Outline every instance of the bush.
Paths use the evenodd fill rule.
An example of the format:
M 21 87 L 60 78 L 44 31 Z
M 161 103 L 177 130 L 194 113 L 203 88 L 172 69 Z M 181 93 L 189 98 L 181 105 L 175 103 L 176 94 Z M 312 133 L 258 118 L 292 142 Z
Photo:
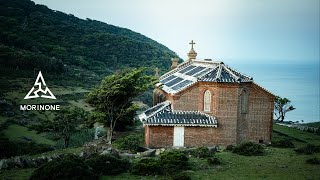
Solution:
M 264 148 L 259 144 L 258 144 L 251 142 L 245 142 L 235 147 L 234 148 L 232 152 L 235 153 L 242 155 L 249 156 L 263 155 L 264 153 Z
M 160 174 L 161 166 L 159 161 L 153 158 L 144 158 L 133 164 L 131 171 L 132 174 L 141 175 L 153 175 Z
M 295 146 L 291 141 L 290 139 L 285 139 L 281 140 L 278 140 L 272 141 L 271 146 L 275 147 L 284 148 L 294 148 Z
M 134 153 L 136 153 L 143 144 L 143 136 L 141 135 L 130 135 L 123 138 L 118 139 L 112 144 L 117 148 L 123 150 L 128 150 Z
M 15 141 L 9 141 L 9 139 L 5 137 L 1 137 L 1 134 L 0 136 L 0 159 L 5 158 L 9 158 L 14 156 L 25 155 L 32 155 L 42 153 L 53 150 L 55 149 L 50 146 L 51 145 L 43 144 L 38 144 L 32 141 L 31 142 Z
M 130 165 L 129 161 L 121 159 L 117 157 L 110 155 L 93 155 L 85 161 L 93 170 L 96 175 L 114 175 L 119 174 L 128 170 Z
M 43 180 L 68 179 L 96 179 L 96 178 L 88 165 L 85 164 L 82 159 L 74 155 L 67 155 L 62 158 L 58 158 L 51 161 L 41 166 L 33 172 L 30 178 L 32 180 Z
M 310 144 L 309 144 L 304 147 L 302 147 L 294 150 L 299 154 L 306 154 L 308 155 L 313 154 L 319 152 L 320 152 L 320 147 Z
M 183 152 L 175 150 L 176 151 L 166 151 L 161 154 L 160 155 L 160 163 L 163 170 L 165 174 L 171 174 L 178 171 L 184 170 L 188 168 L 188 158 Z
M 306 163 L 311 164 L 320 164 L 320 159 L 319 159 L 315 157 L 316 158 L 311 158 L 306 160 Z
M 221 162 L 219 158 L 215 157 L 211 157 L 207 159 L 207 162 L 211 165 L 217 165 L 221 164 Z
M 179 173 L 177 174 L 172 176 L 172 180 L 191 180 L 191 177 L 185 172 L 181 172 L 183 173 Z
M 226 148 L 227 151 L 232 151 L 234 149 L 234 145 L 228 145 Z
M 211 153 L 207 147 L 199 147 L 193 151 L 192 154 L 194 156 L 200 158 L 205 158 L 210 157 L 215 154 L 213 153 Z

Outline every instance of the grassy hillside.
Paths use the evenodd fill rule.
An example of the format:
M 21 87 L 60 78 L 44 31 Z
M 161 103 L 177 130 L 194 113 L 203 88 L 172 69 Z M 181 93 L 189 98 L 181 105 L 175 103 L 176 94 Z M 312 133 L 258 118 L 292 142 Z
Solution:
M 277 133 L 276 135 L 285 136 L 291 138 L 292 138 L 297 141 L 303 142 L 304 143 L 308 143 L 316 145 L 320 145 L 320 136 L 310 133 L 299 130 L 294 128 L 290 128 L 288 127 L 275 124 L 274 123 L 273 130 L 273 131 Z
M 0 0 L 0 60 L 1 76 L 9 76 L 30 77 L 34 71 L 41 70 L 55 75 L 55 77 L 63 75 L 64 80 L 68 79 L 81 81 L 98 79 L 120 68 L 145 66 L 151 68 L 147 70 L 153 73 L 153 68 L 158 67 L 163 71 L 168 69 L 171 63 L 170 58 L 178 56 L 175 53 L 163 45 L 141 34 L 132 31 L 128 29 L 118 27 L 94 20 L 89 19 L 83 20 L 72 15 L 57 11 L 52 10 L 43 5 L 36 4 L 29 0 Z

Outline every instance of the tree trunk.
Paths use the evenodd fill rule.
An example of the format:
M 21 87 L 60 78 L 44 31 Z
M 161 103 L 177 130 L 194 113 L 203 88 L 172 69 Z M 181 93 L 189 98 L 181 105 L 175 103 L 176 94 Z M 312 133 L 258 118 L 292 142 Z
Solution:
M 69 137 L 65 137 L 64 140 L 64 148 L 68 148 L 69 144 L 69 140 L 70 138 Z
M 108 144 L 112 144 L 113 128 L 111 127 L 109 127 L 109 129 L 107 133 L 107 140 Z

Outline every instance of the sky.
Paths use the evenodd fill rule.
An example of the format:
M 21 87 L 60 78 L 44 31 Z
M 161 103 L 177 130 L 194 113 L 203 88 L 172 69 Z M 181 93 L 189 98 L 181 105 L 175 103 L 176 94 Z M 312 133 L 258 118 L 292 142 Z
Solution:
M 62 11 L 68 14 L 72 14 L 83 19 L 88 18 L 97 20 L 120 27 L 124 27 L 140 33 L 149 37 L 166 46 L 178 54 L 181 58 L 186 59 L 190 47 L 189 43 L 192 39 L 196 42 L 195 47 L 199 59 L 208 58 L 219 60 L 230 60 L 235 62 L 239 62 L 284 63 L 314 62 L 319 63 L 319 24 L 320 10 L 319 0 L 206 0 L 89 0 L 32 0 L 38 4 L 43 4 L 54 10 Z

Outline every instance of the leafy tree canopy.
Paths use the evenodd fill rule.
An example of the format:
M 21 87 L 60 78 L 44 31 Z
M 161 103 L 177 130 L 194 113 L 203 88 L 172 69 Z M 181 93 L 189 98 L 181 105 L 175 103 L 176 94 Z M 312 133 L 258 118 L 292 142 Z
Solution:
M 275 119 L 282 122 L 284 120 L 286 113 L 296 109 L 296 108 L 291 105 L 291 101 L 290 100 L 286 98 L 282 98 L 278 96 L 276 96 L 275 101 L 275 115 L 277 119 Z
M 151 76 L 144 75 L 144 68 L 137 69 L 127 69 L 113 74 L 103 79 L 100 86 L 91 92 L 89 94 L 87 100 L 90 104 L 94 106 L 97 113 L 95 114 L 97 118 L 95 120 L 99 121 L 109 128 L 109 132 L 107 137 L 109 142 L 111 143 L 112 134 L 115 128 L 122 128 L 133 123 L 133 119 L 138 106 L 132 103 L 133 99 L 144 92 L 151 86 L 155 79 Z

